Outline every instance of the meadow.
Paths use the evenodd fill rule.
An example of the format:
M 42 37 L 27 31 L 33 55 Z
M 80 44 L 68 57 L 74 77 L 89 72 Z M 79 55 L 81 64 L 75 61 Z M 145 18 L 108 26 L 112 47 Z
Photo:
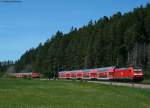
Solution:
M 140 89 L 128 87 L 123 87 L 107 85 L 89 83 L 85 82 L 67 81 L 55 80 L 57 81 L 51 80 L 36 80 L 14 79 L 6 79 L 2 78 L 4 79 L 0 79 L 0 108 L 150 108 L 150 90 L 148 89 Z

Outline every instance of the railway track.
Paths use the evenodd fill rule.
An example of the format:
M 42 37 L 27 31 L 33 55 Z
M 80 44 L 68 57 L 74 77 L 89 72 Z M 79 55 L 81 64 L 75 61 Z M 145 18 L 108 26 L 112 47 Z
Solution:
M 122 82 L 117 82 L 103 81 L 87 81 L 91 83 L 96 83 L 110 85 L 123 86 L 125 86 L 137 88 L 139 88 L 150 89 L 150 83 L 138 83 L 132 82 L 128 83 Z

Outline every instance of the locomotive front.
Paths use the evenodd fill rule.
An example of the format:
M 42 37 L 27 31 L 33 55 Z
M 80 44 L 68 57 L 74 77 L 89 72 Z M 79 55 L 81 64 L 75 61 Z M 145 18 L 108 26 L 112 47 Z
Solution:
M 134 67 L 133 70 L 134 73 L 133 77 L 133 81 L 143 81 L 143 73 L 142 68 L 138 67 Z

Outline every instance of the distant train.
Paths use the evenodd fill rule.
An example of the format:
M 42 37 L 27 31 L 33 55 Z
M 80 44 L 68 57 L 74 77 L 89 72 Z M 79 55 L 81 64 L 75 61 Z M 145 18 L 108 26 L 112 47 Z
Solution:
M 40 74 L 36 72 L 32 72 L 30 73 L 15 73 L 15 77 L 18 78 L 40 78 Z
M 121 81 L 142 81 L 143 79 L 143 72 L 141 68 L 140 67 L 134 68 L 135 67 L 121 68 L 117 68 L 113 66 L 114 67 L 95 68 L 97 69 L 85 69 L 77 70 L 67 71 L 63 71 L 59 72 L 59 73 L 58 77 L 61 79 L 80 79 L 93 80 L 91 79 L 98 80 L 104 80 Z

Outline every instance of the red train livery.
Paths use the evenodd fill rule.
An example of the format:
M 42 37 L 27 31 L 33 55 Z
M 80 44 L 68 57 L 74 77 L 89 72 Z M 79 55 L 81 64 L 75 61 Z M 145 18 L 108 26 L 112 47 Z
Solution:
M 31 72 L 33 73 L 15 73 L 16 78 L 39 78 L 40 76 L 40 74 L 36 72 Z
M 143 79 L 143 74 L 142 69 L 138 67 L 138 68 L 129 67 L 127 68 L 120 68 L 110 67 L 106 67 L 104 68 L 88 69 L 77 70 L 69 71 L 63 71 L 59 72 L 59 78 L 62 79 L 85 79 L 92 80 L 90 79 L 105 80 L 118 80 L 122 81 L 120 80 L 133 81 L 142 81 Z

